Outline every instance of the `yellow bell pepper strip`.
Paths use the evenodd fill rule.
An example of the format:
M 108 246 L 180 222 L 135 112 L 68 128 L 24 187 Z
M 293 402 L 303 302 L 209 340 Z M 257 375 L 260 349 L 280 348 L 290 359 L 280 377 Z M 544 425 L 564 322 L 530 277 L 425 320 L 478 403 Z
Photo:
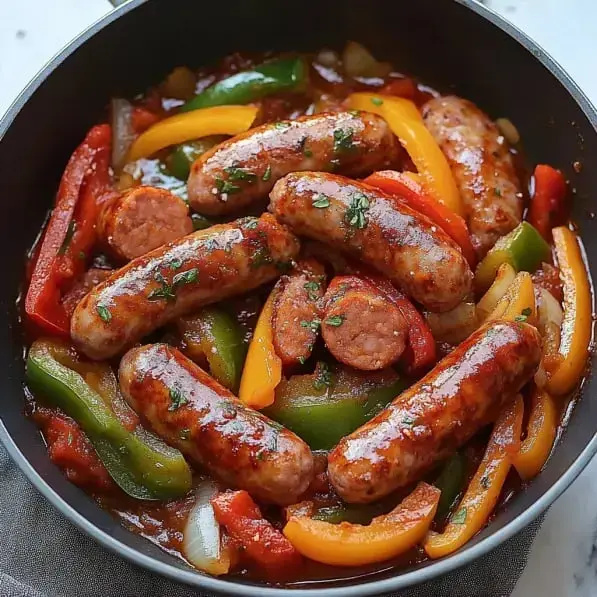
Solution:
M 542 469 L 550 454 L 555 439 L 558 421 L 558 410 L 554 400 L 547 392 L 534 388 L 531 398 L 531 406 L 526 437 L 522 443 L 519 452 L 514 456 L 513 464 L 521 478 L 526 481 L 536 476 Z
M 383 117 L 408 153 L 420 174 L 427 192 L 444 205 L 459 215 L 464 216 L 463 204 L 448 162 L 434 138 L 425 126 L 421 115 L 416 105 L 412 101 L 402 98 L 362 92 L 351 94 L 348 98 L 348 104 L 350 108 L 375 113 Z
M 337 566 L 357 566 L 385 561 L 409 550 L 421 541 L 425 536 L 435 515 L 441 492 L 435 487 L 422 482 L 390 513 L 374 518 L 368 526 L 344 522 L 334 524 L 311 518 L 305 515 L 292 514 L 282 532 L 302 555 L 321 563 Z
M 546 391 L 553 396 L 562 396 L 572 391 L 579 382 L 586 368 L 593 328 L 592 315 L 592 295 L 585 265 L 577 237 L 569 228 L 563 226 L 552 229 L 555 251 L 563 287 L 564 300 L 563 305 L 564 315 L 561 331 L 560 353 L 562 360 L 555 369 L 547 384 Z
M 522 222 L 512 231 L 498 240 L 479 264 L 475 272 L 475 285 L 478 291 L 484 292 L 490 286 L 494 279 L 497 271 L 501 264 L 508 263 L 518 272 L 523 271 L 534 273 L 544 261 L 550 261 L 551 248 L 538 231 L 528 222 Z
M 442 534 L 430 533 L 424 544 L 425 551 L 430 558 L 435 559 L 448 555 L 460 548 L 467 542 L 483 527 L 497 503 L 501 491 L 512 464 L 513 457 L 519 449 L 524 407 L 522 396 L 518 396 L 504 408 L 495 425 L 482 460 L 465 494 Z
M 516 273 L 513 267 L 508 263 L 503 263 L 498 270 L 493 283 L 477 304 L 477 313 L 480 323 L 483 323 L 495 308 L 500 300 L 505 294 L 507 290 L 516 277 Z
M 151 156 L 160 150 L 170 146 L 212 135 L 237 135 L 249 129 L 255 119 L 258 108 L 253 106 L 219 106 L 175 115 L 158 122 L 143 133 L 133 142 L 126 159 L 127 163 Z
M 498 319 L 502 319 L 510 321 L 521 321 L 536 324 L 537 313 L 534 289 L 531 276 L 528 272 L 519 272 L 514 279 L 486 321 L 492 321 Z
M 239 397 L 241 401 L 247 405 L 257 409 L 261 409 L 271 405 L 275 398 L 275 390 L 282 378 L 282 361 L 276 354 L 273 343 L 272 317 L 274 305 L 278 291 L 275 287 L 270 294 L 259 316 L 246 358 L 240 383 Z

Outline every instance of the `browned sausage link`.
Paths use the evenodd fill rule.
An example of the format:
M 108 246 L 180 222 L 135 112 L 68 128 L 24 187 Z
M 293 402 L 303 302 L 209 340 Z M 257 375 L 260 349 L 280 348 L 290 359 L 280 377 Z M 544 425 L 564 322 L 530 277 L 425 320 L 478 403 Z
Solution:
M 155 344 L 132 349 L 122 359 L 119 372 L 121 388 L 128 403 L 150 426 L 153 431 L 169 444 L 177 448 L 192 461 L 231 486 L 249 491 L 256 498 L 282 505 L 294 503 L 307 488 L 314 476 L 313 456 L 308 446 L 294 434 L 255 410 L 249 408 L 176 349 L 165 344 Z
M 512 158 L 506 141 L 490 118 L 469 101 L 453 96 L 432 99 L 424 105 L 422 110 L 425 123 L 447 157 L 465 206 L 467 221 L 475 248 L 480 257 L 484 256 L 500 237 L 512 230 L 521 222 L 523 203 L 520 183 L 515 171 Z
M 277 183 L 271 193 L 270 209 L 279 220 L 289 225 L 295 232 L 344 250 L 381 272 L 430 311 L 447 311 L 457 306 L 469 292 L 472 285 L 472 273 L 459 248 L 442 230 L 425 217 L 406 206 L 398 204 L 382 192 L 367 185 L 326 173 L 305 172 L 290 174 Z
M 360 370 L 372 371 L 382 369 L 397 361 L 405 349 L 408 333 L 408 326 L 399 309 L 393 304 L 377 289 L 357 276 L 338 276 L 332 280 L 324 299 L 325 306 L 321 326 L 322 334 L 328 349 L 335 358 L 345 364 Z
M 71 320 L 71 336 L 79 348 L 91 358 L 102 359 L 113 356 L 140 340 L 145 335 L 177 317 L 188 313 L 204 305 L 216 302 L 224 298 L 249 291 L 277 277 L 281 266 L 286 265 L 299 253 L 298 240 L 269 214 L 265 214 L 259 218 L 244 218 L 194 233 L 149 253 L 132 261 L 90 292 L 78 305 Z
M 227 141 L 202 155 L 192 166 L 188 182 L 189 201 L 192 207 L 201 214 L 214 215 L 231 213 L 261 198 L 265 198 L 277 180 L 290 172 L 310 170 L 338 171 L 349 176 L 360 176 L 389 165 L 396 156 L 398 149 L 397 141 L 384 120 L 373 114 L 354 112 L 326 113 L 260 126 Z
M 280 279 L 278 283 L 279 292 L 276 297 L 273 319 L 273 341 L 276 352 L 285 366 L 290 366 L 305 362 L 310 355 L 317 337 L 313 323 L 320 319 L 317 301 L 323 296 L 325 289 L 325 271 L 323 266 L 313 259 L 306 259 L 299 262 L 291 274 Z
M 442 360 L 429 374 L 403 393 L 382 413 L 341 441 L 329 456 L 329 477 L 337 492 L 345 501 L 358 503 L 374 501 L 419 479 L 436 464 L 453 453 L 483 427 L 494 420 L 502 405 L 517 392 L 531 379 L 539 364 L 541 356 L 541 339 L 536 329 L 525 323 L 497 321 L 482 327 Z
M 193 229 L 187 206 L 183 200 L 167 190 L 148 186 L 140 186 L 126 191 L 112 199 L 103 210 L 98 221 L 98 231 L 100 239 L 113 257 L 120 261 L 129 261 L 165 244 L 191 233 Z

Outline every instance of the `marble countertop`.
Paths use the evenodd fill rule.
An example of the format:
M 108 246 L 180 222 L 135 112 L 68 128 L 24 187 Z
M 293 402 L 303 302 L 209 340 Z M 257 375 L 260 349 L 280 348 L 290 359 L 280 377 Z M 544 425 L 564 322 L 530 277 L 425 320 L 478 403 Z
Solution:
M 584 472 L 550 509 L 532 549 L 528 565 L 511 597 L 597 597 L 597 468 L 597 459 L 594 459 Z M 0 116 L 19 92 L 51 56 L 79 32 L 111 9 L 108 0 L 0 0 Z M 594 33 L 597 20 L 597 0 L 484 0 L 484 4 L 500 13 L 534 38 L 563 65 L 593 101 L 597 104 L 597 38 Z

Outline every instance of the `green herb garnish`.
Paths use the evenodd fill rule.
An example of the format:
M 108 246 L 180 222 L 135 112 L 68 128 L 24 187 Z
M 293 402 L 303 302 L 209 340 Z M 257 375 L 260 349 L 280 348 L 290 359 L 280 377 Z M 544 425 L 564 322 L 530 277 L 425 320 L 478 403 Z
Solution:
M 268 165 L 263 175 L 262 176 L 262 181 L 266 182 L 270 180 L 272 171 L 271 165 Z
M 174 411 L 184 405 L 188 402 L 187 400 L 179 390 L 175 388 L 170 389 L 169 393 L 171 404 L 168 408 L 169 411 Z
M 216 177 L 215 181 L 215 185 L 217 190 L 220 194 L 233 194 L 239 192 L 241 189 L 241 187 L 219 177 Z
M 372 104 L 376 106 L 380 106 L 384 103 L 382 99 L 377 97 L 372 97 L 370 101 L 371 101 Z
M 370 208 L 370 202 L 366 195 L 359 191 L 353 194 L 350 205 L 346 211 L 346 220 L 350 226 L 360 229 L 364 229 L 367 225 L 367 220 L 365 216 L 366 211 Z
M 179 273 L 173 277 L 172 284 L 175 287 L 192 283 L 196 282 L 198 278 L 198 272 L 197 268 L 195 268 Z
M 108 323 L 111 321 L 112 317 L 110 310 L 105 306 L 100 304 L 96 305 L 96 310 L 99 316 L 104 322 Z
M 326 363 L 320 362 L 317 368 L 317 376 L 313 383 L 313 387 L 317 390 L 321 390 L 326 387 L 330 386 L 332 382 L 332 373 Z
M 251 256 L 250 268 L 255 269 L 273 262 L 273 260 L 268 248 L 264 246 L 260 246 Z
M 454 524 L 462 524 L 466 521 L 467 515 L 467 509 L 465 508 L 461 508 L 455 512 L 450 519 L 450 522 Z
M 241 167 L 229 166 L 231 167 L 225 167 L 224 170 L 228 175 L 228 179 L 231 181 L 242 181 L 253 182 L 257 179 L 257 175 L 249 170 Z
M 274 122 L 274 127 L 279 130 L 284 130 L 290 127 L 291 125 L 289 122 L 285 121 L 280 121 L 275 123 Z
M 321 289 L 321 284 L 314 281 L 310 281 L 304 284 L 304 288 L 308 291 L 308 297 L 315 302 L 319 297 L 318 291 Z
M 311 321 L 303 320 L 300 323 L 301 327 L 309 329 L 312 333 L 317 333 L 319 329 L 321 322 L 319 319 L 316 318 Z
M 334 143 L 333 150 L 335 154 L 349 153 L 355 149 L 355 145 L 353 139 L 354 131 L 350 129 L 345 130 L 341 129 L 336 129 L 333 134 L 334 139 Z
M 314 195 L 312 199 L 312 203 L 313 207 L 320 209 L 326 208 L 330 206 L 330 201 L 329 197 L 321 193 L 319 193 Z
M 342 325 L 345 319 L 345 315 L 336 315 L 328 317 L 325 321 L 325 323 L 333 327 L 338 327 Z

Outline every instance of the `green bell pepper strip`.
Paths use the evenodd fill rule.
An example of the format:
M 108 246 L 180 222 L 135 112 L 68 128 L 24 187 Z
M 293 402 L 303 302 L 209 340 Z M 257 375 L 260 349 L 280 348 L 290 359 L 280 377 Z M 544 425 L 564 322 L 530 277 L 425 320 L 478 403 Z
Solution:
M 62 347 L 51 340 L 42 340 L 35 341 L 29 351 L 26 369 L 26 379 L 31 389 L 43 396 L 53 405 L 58 407 L 77 422 L 90 440 L 100 459 L 117 485 L 131 497 L 144 500 L 164 500 L 182 496 L 189 492 L 192 486 L 192 474 L 188 464 L 180 453 L 143 430 L 128 431 L 102 398 L 84 379 L 81 374 L 55 359 Z
M 194 161 L 206 152 L 222 142 L 228 137 L 220 135 L 214 135 L 175 146 L 165 160 L 166 166 L 170 174 L 183 181 L 187 181 L 190 173 L 190 169 Z
M 201 214 L 193 213 L 191 217 L 192 222 L 194 231 L 203 230 L 209 228 L 214 224 L 210 220 Z
M 500 238 L 479 264 L 475 274 L 475 281 L 478 291 L 483 292 L 489 288 L 494 280 L 498 269 L 504 263 L 510 264 L 517 272 L 524 271 L 532 273 L 536 271 L 543 261 L 549 261 L 551 250 L 549 245 L 532 225 L 525 221 L 520 224 L 504 237 Z
M 182 106 L 180 110 L 184 112 L 215 106 L 226 105 L 237 105 L 249 103 L 265 96 L 282 92 L 299 91 L 305 87 L 308 75 L 307 66 L 302 58 L 287 58 L 266 63 L 256 67 L 252 70 L 238 73 L 220 81 L 209 87 Z
M 365 525 L 370 523 L 372 519 L 385 513 L 387 509 L 383 507 L 383 504 L 363 504 L 359 505 L 345 504 L 341 504 L 331 506 L 321 507 L 313 514 L 312 518 L 333 524 L 338 524 L 342 522 L 346 522 Z
M 291 430 L 308 443 L 312 449 L 328 450 L 337 444 L 339 440 L 362 425 L 379 412 L 406 387 L 405 381 L 392 371 L 364 375 L 342 368 L 332 372 L 320 364 L 314 374 L 294 376 L 277 386 L 275 403 L 262 412 Z
M 450 512 L 452 506 L 463 488 L 466 472 L 466 464 L 463 456 L 457 452 L 445 463 L 439 475 L 433 483 L 437 488 L 441 490 L 441 494 L 436 514 L 435 519 L 439 521 L 444 520 Z

